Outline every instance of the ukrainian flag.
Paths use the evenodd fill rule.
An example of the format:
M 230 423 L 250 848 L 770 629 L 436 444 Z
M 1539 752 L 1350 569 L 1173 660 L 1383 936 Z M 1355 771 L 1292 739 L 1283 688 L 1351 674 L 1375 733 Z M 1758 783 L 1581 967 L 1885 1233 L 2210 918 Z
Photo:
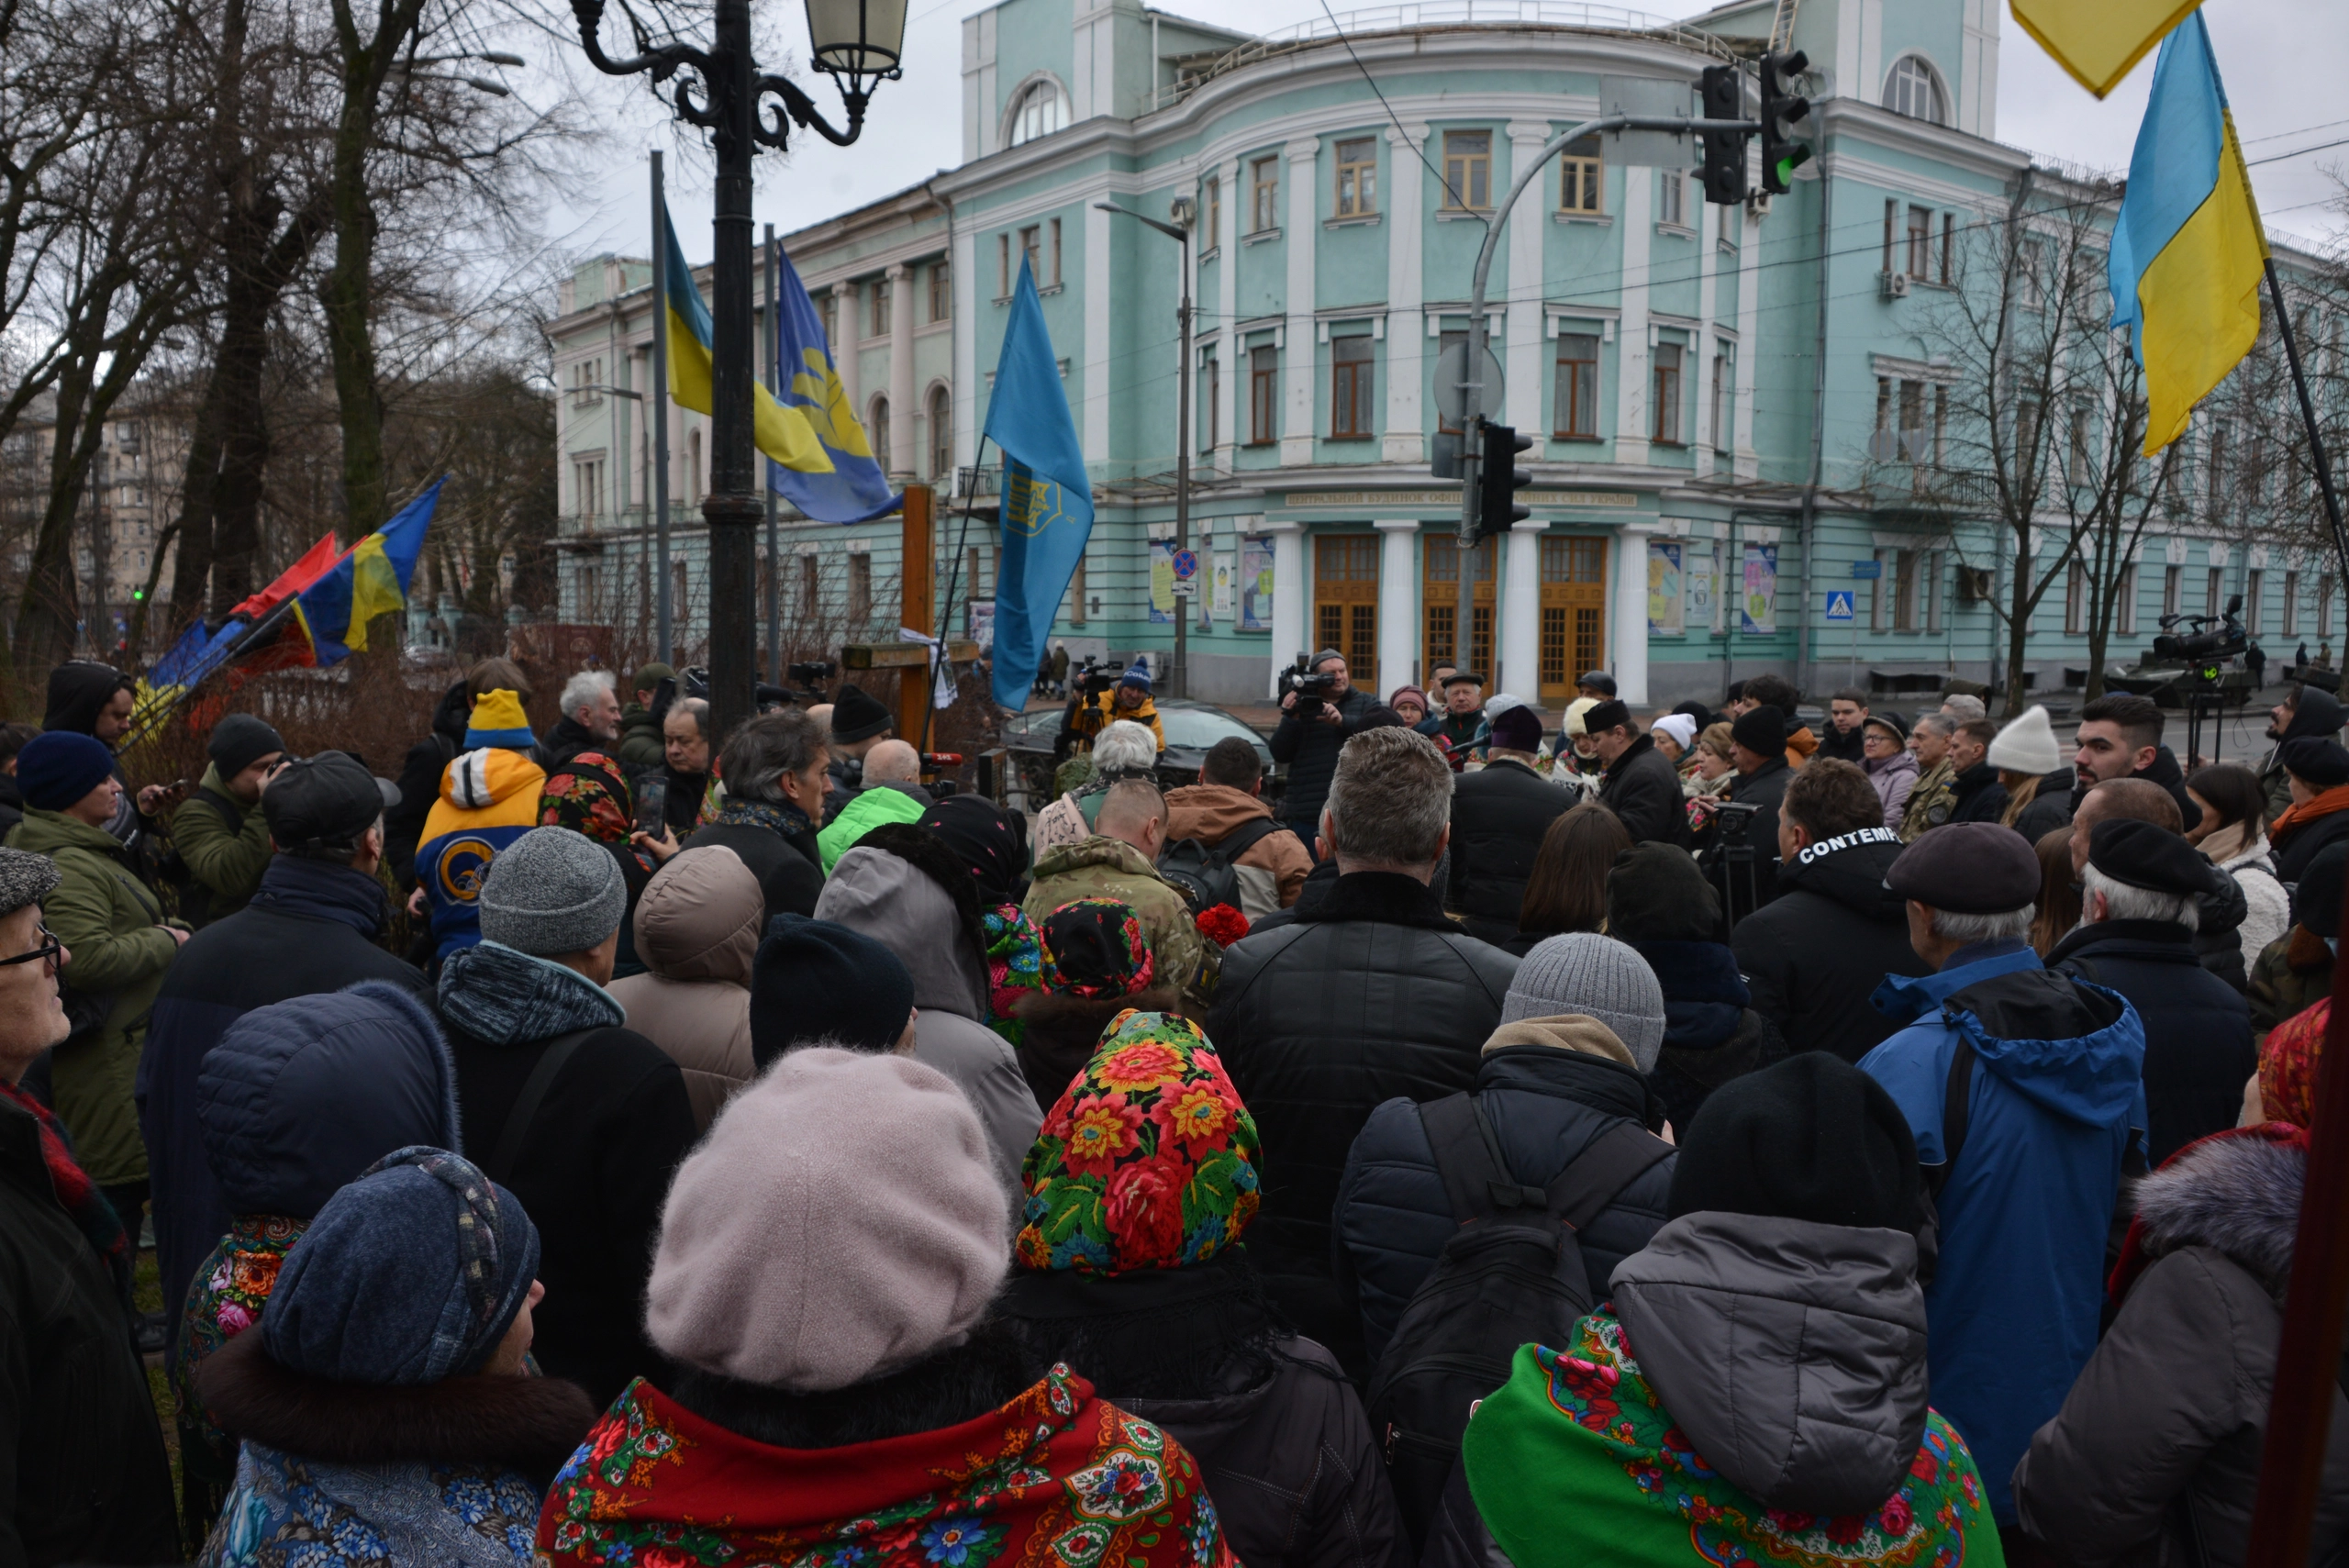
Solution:
M 2216 387 L 2252 348 L 2261 325 L 2258 292 L 2269 251 L 2202 17 L 2197 12 L 2163 42 L 2110 249 L 2108 275 L 2114 302 L 2113 327 L 2131 328 L 2132 351 L 2145 376 L 2150 411 L 2143 452 L 2150 457 L 2186 431 L 2194 405 Z
M 337 663 L 352 652 L 368 651 L 367 628 L 373 617 L 406 608 L 407 591 L 445 475 L 400 510 L 383 528 L 365 537 L 295 599 L 294 615 L 310 643 L 316 665 L 323 667 Z
M 2099 99 L 2104 97 L 2157 42 L 2199 5 L 2201 0 L 2011 0 L 2010 10 L 2016 20 L 2067 73 Z
M 806 473 L 771 464 L 770 478 L 774 491 L 807 517 L 819 521 L 845 524 L 873 519 L 897 508 L 903 497 L 892 490 L 839 378 L 818 314 L 788 256 L 779 254 L 780 291 L 776 304 L 778 377 L 785 407 L 807 417 L 833 465 L 831 473 Z
M 707 416 L 713 412 L 713 320 L 694 283 L 664 205 L 660 217 L 665 263 L 667 374 L 669 395 L 680 406 Z M 757 450 L 785 468 L 811 473 L 830 473 L 835 466 L 803 410 L 783 406 L 763 384 L 756 387 L 754 428 Z

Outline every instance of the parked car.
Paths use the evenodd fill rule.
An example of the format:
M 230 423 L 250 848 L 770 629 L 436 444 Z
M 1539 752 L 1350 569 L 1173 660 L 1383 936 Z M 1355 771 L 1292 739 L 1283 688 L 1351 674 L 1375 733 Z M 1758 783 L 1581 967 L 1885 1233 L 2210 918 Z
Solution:
M 1160 697 L 1155 705 L 1166 739 L 1166 748 L 1159 756 L 1154 773 L 1162 788 L 1170 789 L 1197 783 L 1207 751 L 1219 740 L 1235 735 L 1252 745 L 1267 775 L 1264 790 L 1268 799 L 1276 802 L 1286 776 L 1276 773 L 1266 740 L 1241 719 L 1219 706 L 1191 699 Z M 1009 752 L 1016 786 L 1025 791 L 1031 806 L 1039 807 L 1050 800 L 1056 743 L 1065 717 L 1063 707 L 1030 710 L 1003 722 L 1000 740 Z

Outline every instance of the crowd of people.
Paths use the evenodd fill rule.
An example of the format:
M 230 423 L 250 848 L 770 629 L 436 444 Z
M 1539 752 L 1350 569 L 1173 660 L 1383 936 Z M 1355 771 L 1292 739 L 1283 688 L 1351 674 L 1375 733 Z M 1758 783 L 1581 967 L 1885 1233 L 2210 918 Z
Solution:
M 1170 790 L 1145 669 L 1075 696 L 1071 766 L 1033 814 L 930 781 L 885 705 L 852 684 L 718 733 L 677 670 L 576 673 L 541 734 L 522 669 L 488 659 L 451 687 L 393 778 L 339 750 L 296 757 L 262 716 L 217 717 L 200 784 L 142 787 L 125 769 L 134 683 L 91 662 L 53 672 L 46 723 L 0 734 L 0 1564 L 712 1564 L 1562 1568 L 1567 1564 L 2244 1562 L 2349 866 L 2349 717 L 2327 692 L 2293 688 L 2258 764 L 2179 762 L 2145 698 L 2088 701 L 2066 751 L 2043 706 L 1998 724 L 1972 696 L 1905 717 L 1845 688 L 1813 711 L 1777 676 L 1642 716 L 1595 670 L 1559 721 L 1452 666 L 1378 700 L 1326 649 L 1287 695 L 1268 749 L 1226 740 Z M 2349 1435 L 2336 1419 L 2312 1561 L 2349 1546 Z M 134 1305 L 150 1250 L 161 1312 Z

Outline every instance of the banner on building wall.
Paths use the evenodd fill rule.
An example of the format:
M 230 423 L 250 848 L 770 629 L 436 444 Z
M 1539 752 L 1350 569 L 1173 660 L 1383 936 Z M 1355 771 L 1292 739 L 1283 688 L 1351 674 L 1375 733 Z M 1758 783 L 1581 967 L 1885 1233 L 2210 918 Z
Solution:
M 1684 577 L 1683 571 L 1683 544 L 1677 540 L 1651 540 L 1648 544 L 1648 619 L 1650 635 L 1679 635 L 1684 629 L 1683 613 Z
M 1150 621 L 1155 624 L 1172 624 L 1176 616 L 1176 600 L 1173 591 L 1174 580 L 1173 559 L 1174 547 L 1172 539 L 1151 541 L 1148 558 L 1150 566 Z
M 1742 597 L 1740 616 L 1742 631 L 1747 634 L 1775 634 L 1778 546 L 1749 542 L 1743 546 Z
M 1267 631 L 1271 628 L 1275 582 L 1274 552 L 1269 538 L 1251 537 L 1241 539 L 1238 586 L 1239 600 L 1239 629 L 1250 631 Z
M 1683 580 L 1684 624 L 1709 634 L 1719 622 L 1719 597 L 1717 546 L 1691 544 L 1686 548 Z
M 1212 556 L 1210 593 L 1206 602 L 1208 615 L 1229 623 L 1236 616 L 1237 592 L 1235 555 L 1230 550 L 1218 551 Z

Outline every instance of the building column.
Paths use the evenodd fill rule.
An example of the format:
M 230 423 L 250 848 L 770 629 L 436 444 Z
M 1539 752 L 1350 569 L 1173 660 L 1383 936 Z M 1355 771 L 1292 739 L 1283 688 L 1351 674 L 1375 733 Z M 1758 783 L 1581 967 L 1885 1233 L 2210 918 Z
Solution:
M 1647 609 L 1649 525 L 1627 523 L 1620 529 L 1617 541 L 1618 557 L 1611 631 L 1611 669 L 1620 699 L 1635 710 L 1648 702 L 1648 636 Z M 1571 671 L 1570 681 L 1583 672 Z
M 1409 681 L 1416 684 L 1414 665 L 1417 644 L 1416 542 L 1420 524 L 1415 519 L 1383 519 L 1374 523 L 1382 538 L 1378 603 L 1379 614 L 1377 693 L 1379 696 Z
M 893 482 L 909 481 L 921 470 L 915 434 L 916 395 L 914 356 L 915 293 L 912 268 L 901 263 L 890 266 L 885 273 L 890 293 L 890 349 L 888 389 L 890 419 L 889 442 L 893 466 L 889 476 Z
M 853 282 L 844 280 L 833 285 L 838 339 L 830 345 L 839 381 L 844 395 L 845 403 L 861 423 L 864 417 L 858 383 L 859 356 L 857 350 L 862 326 L 859 317 L 860 291 Z M 874 433 L 868 432 L 868 442 Z
M 1219 332 L 1218 350 L 1221 362 L 1218 441 L 1212 459 L 1217 469 L 1228 475 L 1234 468 L 1249 370 L 1247 344 L 1236 327 L 1237 276 L 1243 198 L 1241 192 L 1241 162 L 1235 157 L 1218 166 L 1219 210 L 1215 249 L 1219 251 L 1216 310 Z
M 1649 381 L 1651 359 L 1649 261 L 1653 233 L 1653 199 L 1656 172 L 1652 167 L 1632 164 L 1625 169 L 1624 194 L 1620 221 L 1622 230 L 1620 309 L 1617 335 L 1617 417 L 1613 457 L 1619 466 L 1644 466 L 1649 460 L 1651 422 Z
M 1418 150 L 1429 134 L 1425 124 L 1409 124 L 1402 130 L 1386 130 L 1386 195 L 1383 221 L 1388 228 L 1386 415 L 1382 438 L 1382 460 L 1388 463 L 1416 464 L 1426 461 L 1422 390 L 1428 380 L 1428 342 L 1423 323 L 1422 169 Z
M 1506 419 L 1520 434 L 1535 437 L 1537 452 L 1545 450 L 1547 430 L 1542 417 L 1542 381 L 1539 371 L 1544 317 L 1544 244 L 1554 225 L 1548 219 L 1556 197 L 1544 195 L 1539 179 L 1528 193 L 1524 220 L 1512 225 L 1506 242 L 1508 274 L 1507 286 L 1495 292 L 1514 304 L 1505 319 Z M 1510 180 L 1541 151 L 1553 132 L 1548 122 L 1511 121 L 1507 128 L 1511 157 Z M 1546 177 L 1553 193 L 1559 178 L 1554 162 Z
M 1308 639 L 1307 591 L 1302 529 L 1295 519 L 1266 519 L 1263 531 L 1272 537 L 1274 554 L 1274 585 L 1271 649 L 1266 676 L 1268 696 L 1277 697 L 1277 673 L 1288 666 L 1297 651 L 1311 651 Z
M 1319 138 L 1304 138 L 1288 142 L 1284 148 L 1287 187 L 1282 244 L 1286 252 L 1284 393 L 1281 422 L 1280 462 L 1283 466 L 1308 465 L 1314 461 L 1317 366 L 1315 240 L 1319 231 L 1317 178 Z
M 1494 673 L 1492 691 L 1508 691 L 1531 704 L 1539 704 L 1540 558 L 1542 539 L 1549 525 L 1541 519 L 1525 519 L 1513 524 L 1507 543 L 1507 558 L 1496 595 L 1499 622 L 1497 632 L 1500 668 Z

